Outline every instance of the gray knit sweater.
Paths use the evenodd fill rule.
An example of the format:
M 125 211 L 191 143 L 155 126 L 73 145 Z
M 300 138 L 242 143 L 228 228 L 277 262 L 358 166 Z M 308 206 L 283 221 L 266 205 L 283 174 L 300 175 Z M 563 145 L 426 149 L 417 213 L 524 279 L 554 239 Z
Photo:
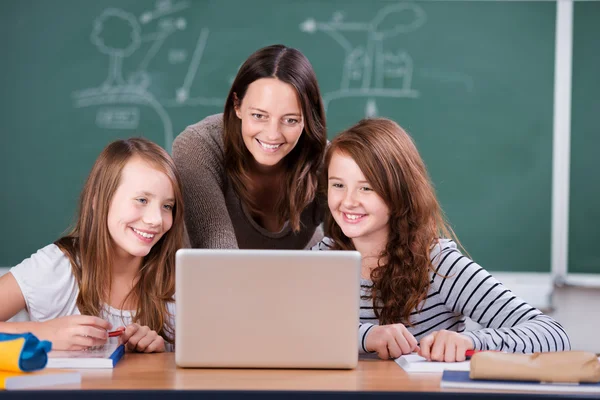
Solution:
M 223 121 L 222 114 L 216 114 L 188 127 L 173 142 L 173 157 L 182 179 L 186 211 L 185 220 L 191 244 L 193 248 L 266 249 L 300 249 L 309 248 L 320 241 L 323 236 L 321 225 L 322 213 L 319 209 L 316 201 L 310 204 L 301 214 L 301 231 L 295 234 L 287 222 L 280 232 L 270 232 L 258 225 L 249 214 L 228 179 L 224 164 Z

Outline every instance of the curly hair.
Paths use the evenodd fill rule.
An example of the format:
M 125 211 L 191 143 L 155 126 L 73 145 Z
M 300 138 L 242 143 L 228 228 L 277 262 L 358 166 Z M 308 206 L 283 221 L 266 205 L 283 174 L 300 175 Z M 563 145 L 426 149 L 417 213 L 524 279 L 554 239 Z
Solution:
M 434 266 L 429 254 L 440 237 L 456 238 L 446 221 L 424 163 L 411 137 L 396 122 L 382 118 L 370 118 L 362 120 L 333 139 L 326 153 L 324 173 L 322 177 L 321 187 L 327 191 L 328 169 L 334 153 L 340 153 L 350 157 L 354 160 L 374 190 L 382 199 L 389 209 L 388 234 L 387 242 L 370 277 L 373 283 L 369 296 L 373 301 L 375 314 L 382 324 L 402 323 L 411 326 L 410 315 L 426 298 L 430 282 L 430 273 Z M 332 239 L 332 248 L 339 250 L 355 250 L 353 243 L 343 232 L 332 216 L 331 211 L 327 210 L 324 224 L 326 236 Z

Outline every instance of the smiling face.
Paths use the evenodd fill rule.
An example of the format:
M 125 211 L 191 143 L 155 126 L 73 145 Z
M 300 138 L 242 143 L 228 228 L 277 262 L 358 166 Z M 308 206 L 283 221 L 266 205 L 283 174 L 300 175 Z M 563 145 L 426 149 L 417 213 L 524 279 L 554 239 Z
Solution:
M 241 121 L 241 128 L 244 144 L 260 168 L 269 169 L 279 164 L 283 158 L 293 150 L 299 140 L 304 128 L 304 122 L 300 103 L 296 91 L 292 85 L 283 82 L 275 78 L 261 78 L 250 84 L 241 103 L 235 106 L 236 115 Z
M 367 242 L 374 244 L 386 244 L 389 230 L 388 225 L 390 210 L 382 198 L 374 191 L 356 162 L 349 156 L 336 150 L 332 155 L 328 169 L 328 205 L 332 215 L 344 234 L 356 243 L 356 241 Z
M 127 163 L 121 173 L 120 181 L 111 201 L 107 221 L 109 231 L 115 251 L 115 259 L 128 260 L 132 258 L 142 258 L 149 254 L 151 249 L 171 227 L 173 222 L 173 209 L 175 204 L 173 187 L 171 181 L 164 173 L 138 157 L 133 157 Z

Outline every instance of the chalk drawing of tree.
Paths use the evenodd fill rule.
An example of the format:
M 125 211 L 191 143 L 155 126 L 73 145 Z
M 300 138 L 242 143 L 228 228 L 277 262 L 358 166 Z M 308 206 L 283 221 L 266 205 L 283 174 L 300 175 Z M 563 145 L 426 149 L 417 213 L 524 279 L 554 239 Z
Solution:
M 110 58 L 109 74 L 102 86 L 105 88 L 115 85 L 123 85 L 124 83 L 122 72 L 122 62 L 124 58 L 129 56 L 138 49 L 141 42 L 141 28 L 134 15 L 119 9 L 109 8 L 104 11 L 99 18 L 96 19 L 91 36 L 92 43 L 96 45 L 101 53 L 108 55 Z

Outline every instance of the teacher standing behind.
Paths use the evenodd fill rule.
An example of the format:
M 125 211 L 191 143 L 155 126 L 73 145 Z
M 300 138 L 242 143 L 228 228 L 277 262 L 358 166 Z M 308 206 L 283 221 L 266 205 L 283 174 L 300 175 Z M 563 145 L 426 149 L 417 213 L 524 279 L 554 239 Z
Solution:
M 321 226 L 324 203 L 317 198 L 317 183 L 327 141 L 325 114 L 315 72 L 306 57 L 297 50 L 279 44 L 257 50 L 241 66 L 229 92 L 223 114 L 214 115 L 186 128 L 173 142 L 173 157 L 182 178 L 186 211 L 185 220 L 192 248 L 303 249 L 317 243 L 323 236 Z

